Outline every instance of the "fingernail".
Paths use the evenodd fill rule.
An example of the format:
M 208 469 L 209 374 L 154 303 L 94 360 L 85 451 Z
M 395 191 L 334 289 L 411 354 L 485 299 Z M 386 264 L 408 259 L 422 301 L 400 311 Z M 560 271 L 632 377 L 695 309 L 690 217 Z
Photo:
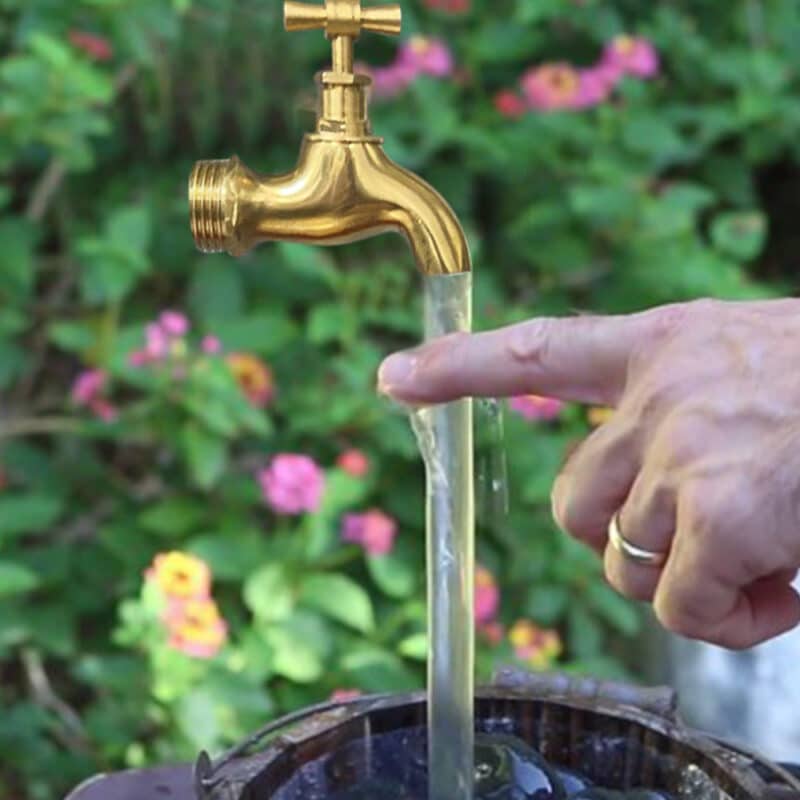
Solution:
M 407 352 L 401 352 L 388 357 L 381 366 L 378 375 L 378 391 L 384 394 L 392 395 L 408 381 L 414 370 L 417 359 Z

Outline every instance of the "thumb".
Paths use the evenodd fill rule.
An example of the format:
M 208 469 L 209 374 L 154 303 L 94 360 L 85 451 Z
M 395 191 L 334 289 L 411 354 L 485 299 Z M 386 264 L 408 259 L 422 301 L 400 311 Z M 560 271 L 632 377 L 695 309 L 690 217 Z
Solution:
M 537 394 L 586 403 L 615 404 L 623 390 L 631 351 L 652 326 L 653 312 L 643 314 L 612 317 L 539 318 L 499 330 L 477 334 L 455 334 L 425 344 L 413 350 L 394 354 L 385 360 L 379 372 L 379 391 L 401 402 L 420 404 L 448 402 L 465 396 L 504 397 L 525 394 Z

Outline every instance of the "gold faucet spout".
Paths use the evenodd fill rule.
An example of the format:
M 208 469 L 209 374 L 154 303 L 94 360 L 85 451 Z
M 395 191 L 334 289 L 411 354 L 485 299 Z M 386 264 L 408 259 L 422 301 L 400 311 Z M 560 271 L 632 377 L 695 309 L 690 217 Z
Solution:
M 235 256 L 243 255 L 261 242 L 281 240 L 321 245 L 338 245 L 389 232 L 401 233 L 408 241 L 418 267 L 424 274 L 449 274 L 470 271 L 469 250 L 461 227 L 446 201 L 425 181 L 391 161 L 377 139 L 369 138 L 349 142 L 309 135 L 304 142 L 296 170 L 274 177 L 257 176 L 235 157 L 225 161 L 200 162 L 196 165 L 189 183 L 192 230 L 199 248 L 207 252 L 225 251 Z
M 469 250 L 462 228 L 446 201 L 425 181 L 394 163 L 385 153 L 381 140 L 371 134 L 367 99 L 371 78 L 353 72 L 353 43 L 364 30 L 391 35 L 400 33 L 402 16 L 399 4 L 364 8 L 359 0 L 325 0 L 324 6 L 289 0 L 283 5 L 287 31 L 321 28 L 331 43 L 331 70 L 319 74 L 320 98 L 316 132 L 305 137 L 296 170 L 280 176 L 261 176 L 248 169 L 235 157 L 227 160 L 198 162 L 189 182 L 191 225 L 197 246 L 205 252 L 225 251 L 238 257 L 264 241 L 291 241 L 325 245 L 344 244 L 390 231 L 406 236 L 420 270 L 426 274 L 456 274 L 471 270 Z

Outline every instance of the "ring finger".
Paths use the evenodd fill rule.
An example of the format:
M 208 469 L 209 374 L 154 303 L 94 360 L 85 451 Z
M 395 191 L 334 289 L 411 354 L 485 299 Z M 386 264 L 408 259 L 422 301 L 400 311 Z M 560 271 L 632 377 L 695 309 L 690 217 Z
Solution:
M 619 531 L 629 544 L 652 553 L 668 553 L 675 532 L 676 506 L 676 492 L 665 480 L 663 466 L 659 468 L 646 463 L 634 482 L 629 494 L 617 517 Z M 636 562 L 625 555 L 613 542 L 609 541 L 605 550 L 605 569 L 608 580 L 615 589 L 631 599 L 648 602 L 652 601 L 664 566 L 654 566 Z

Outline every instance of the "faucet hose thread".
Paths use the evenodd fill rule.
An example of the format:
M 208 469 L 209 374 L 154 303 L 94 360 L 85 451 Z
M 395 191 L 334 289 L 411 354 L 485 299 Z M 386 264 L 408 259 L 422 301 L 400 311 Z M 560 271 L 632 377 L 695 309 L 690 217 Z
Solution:
M 225 252 L 232 232 L 232 221 L 228 213 L 228 178 L 235 166 L 232 159 L 200 161 L 196 164 L 191 174 L 189 182 L 189 196 L 191 228 L 197 246 L 202 252 L 209 253 Z

